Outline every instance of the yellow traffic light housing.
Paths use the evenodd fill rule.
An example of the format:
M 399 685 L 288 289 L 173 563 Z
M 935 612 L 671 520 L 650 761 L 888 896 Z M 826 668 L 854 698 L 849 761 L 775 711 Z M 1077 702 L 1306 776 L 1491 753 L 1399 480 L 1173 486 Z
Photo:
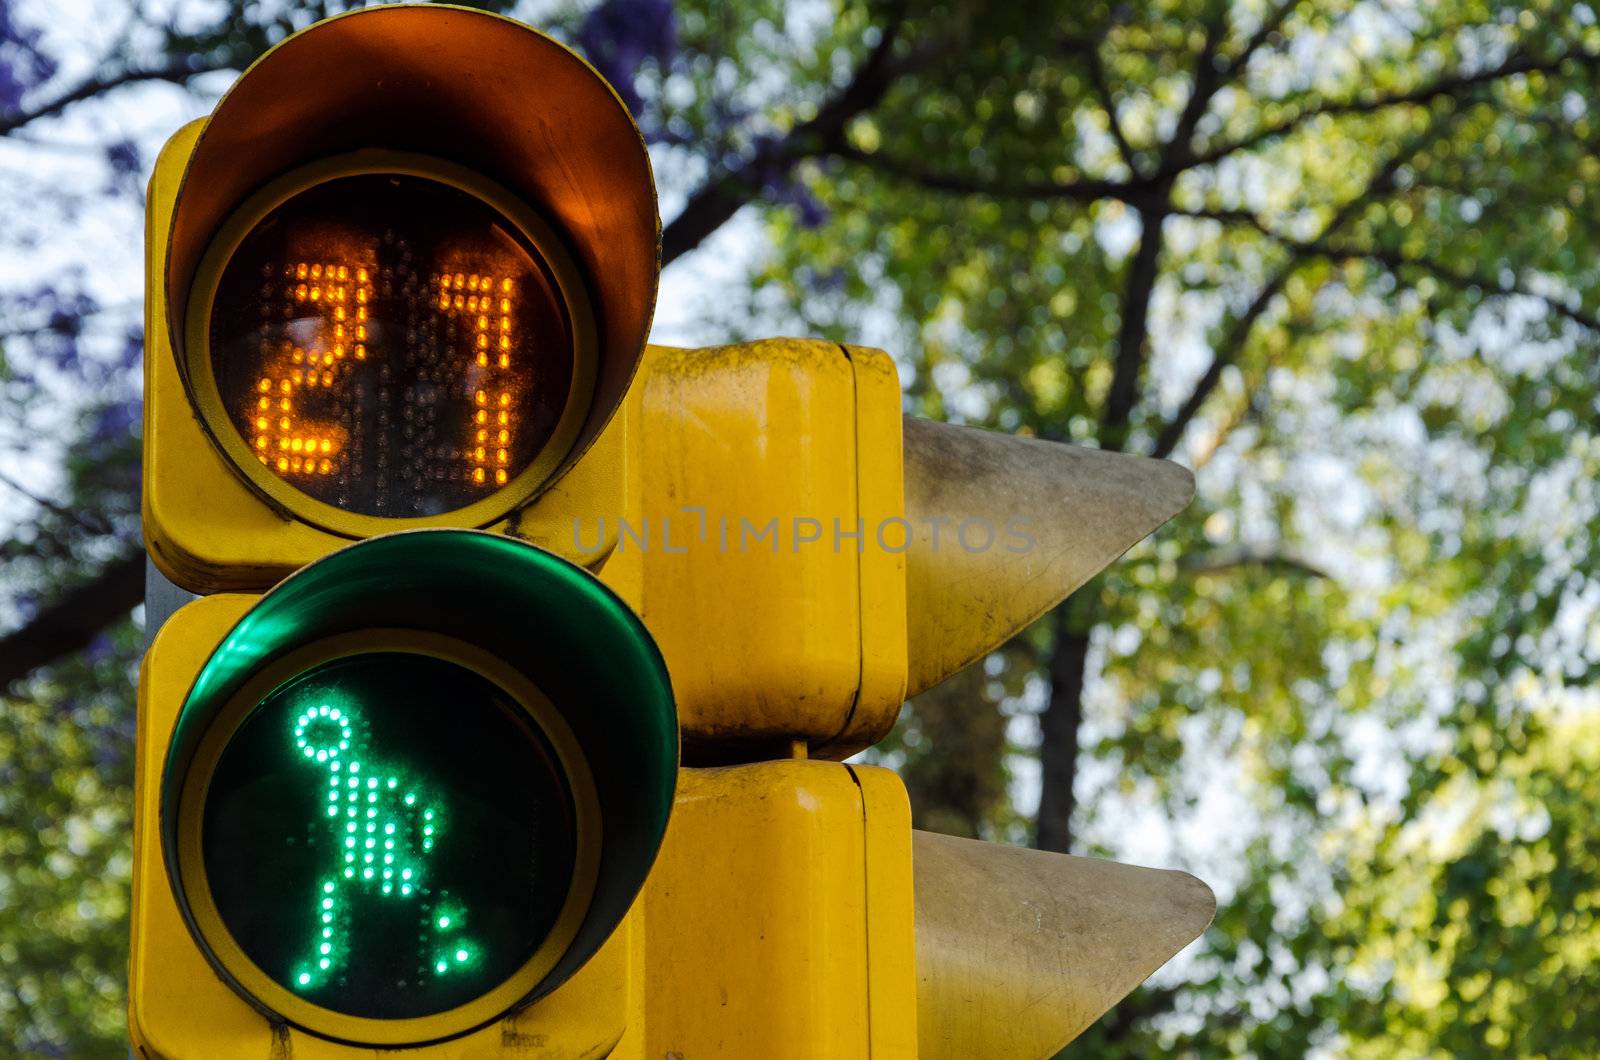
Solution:
M 554 989 L 588 963 L 627 914 L 664 835 L 676 772 L 676 723 L 666 671 L 652 641 L 632 613 L 593 577 L 546 552 L 502 536 L 443 530 L 384 536 L 309 566 L 241 613 L 214 597 L 194 618 L 178 617 L 162 636 L 196 635 L 216 646 L 196 672 L 171 726 L 156 789 L 140 793 L 158 806 L 161 874 L 188 932 L 176 939 L 139 931 L 149 957 L 198 948 L 218 977 L 264 1015 L 326 1038 L 368 1045 L 412 1045 L 467 1033 Z M 141 1018 L 148 980 L 135 959 L 134 1022 L 158 1042 L 173 1029 Z M 160 884 L 141 873 L 140 917 L 148 915 Z M 237 619 L 218 641 L 215 614 Z
M 248 69 L 208 117 L 169 142 L 152 181 L 146 393 L 154 432 L 147 434 L 146 539 L 163 572 L 191 590 L 261 588 L 348 540 L 422 526 L 538 527 L 530 508 L 595 444 L 627 391 L 643 348 L 656 295 L 659 222 L 648 158 L 638 129 L 611 87 L 571 50 L 515 21 L 462 8 L 404 5 L 352 11 L 285 40 Z M 606 485 L 578 480 L 574 491 L 602 508 Z

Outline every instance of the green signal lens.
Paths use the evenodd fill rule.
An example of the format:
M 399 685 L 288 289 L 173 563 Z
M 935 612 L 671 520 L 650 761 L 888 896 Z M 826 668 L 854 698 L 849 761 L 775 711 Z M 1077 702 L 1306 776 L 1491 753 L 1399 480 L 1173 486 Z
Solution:
M 677 725 L 669 678 L 659 652 L 636 615 L 592 575 L 526 542 L 475 531 L 427 530 L 372 538 L 313 563 L 262 597 L 225 636 L 200 669 L 176 721 L 161 778 L 161 845 L 175 901 L 196 943 L 219 976 L 262 1013 L 331 1040 L 385 1047 L 423 1044 L 466 1034 L 561 986 L 597 953 L 632 907 L 665 833 L 677 769 Z
M 464 666 L 426 655 L 377 651 L 316 667 L 270 693 L 240 724 L 219 757 L 206 799 L 201 844 L 206 874 L 220 918 L 245 955 L 280 985 L 329 1010 L 378 1020 L 418 1017 L 454 1009 L 505 979 L 527 962 L 553 927 L 573 879 L 576 839 L 572 792 L 552 748 L 505 690 Z

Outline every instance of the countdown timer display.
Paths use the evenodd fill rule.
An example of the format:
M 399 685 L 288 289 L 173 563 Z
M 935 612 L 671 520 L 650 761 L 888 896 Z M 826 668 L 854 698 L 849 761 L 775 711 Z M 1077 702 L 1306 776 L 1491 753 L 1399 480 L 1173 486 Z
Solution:
M 529 236 L 493 206 L 455 186 L 418 176 L 369 173 L 329 179 L 287 198 L 248 230 L 225 263 L 212 298 L 208 326 L 210 371 L 227 418 L 263 469 L 317 500 L 359 515 L 401 519 L 441 515 L 475 503 L 511 482 L 538 457 L 563 418 L 574 375 L 574 329 L 551 268 Z

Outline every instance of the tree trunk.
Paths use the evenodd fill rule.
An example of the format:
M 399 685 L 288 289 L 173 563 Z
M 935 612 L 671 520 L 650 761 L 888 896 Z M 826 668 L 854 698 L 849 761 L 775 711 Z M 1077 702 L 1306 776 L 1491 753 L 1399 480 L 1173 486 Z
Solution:
M 910 796 L 913 827 L 968 838 L 987 838 L 986 827 L 1003 814 L 1008 795 L 1004 765 L 1007 719 L 984 690 L 990 681 L 982 659 L 910 701 L 912 726 L 920 737 L 916 747 L 906 746 L 906 761 L 900 771 Z
M 1067 853 L 1071 845 L 1075 778 L 1079 750 L 1078 735 L 1082 718 L 1082 698 L 1091 624 L 1084 614 L 1086 607 L 1070 600 L 1057 608 L 1052 617 L 1054 632 L 1048 666 L 1050 689 L 1048 705 L 1040 717 L 1042 740 L 1040 749 L 1041 791 L 1034 844 L 1038 849 Z

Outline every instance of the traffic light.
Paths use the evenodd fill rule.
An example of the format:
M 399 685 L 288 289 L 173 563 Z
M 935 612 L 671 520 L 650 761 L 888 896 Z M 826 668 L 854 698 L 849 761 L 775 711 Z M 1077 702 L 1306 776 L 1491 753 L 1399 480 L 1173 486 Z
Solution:
M 141 740 L 141 819 L 143 856 L 160 856 L 170 893 L 139 895 L 170 927 L 136 934 L 142 1025 L 157 1045 L 183 1037 L 195 1014 L 162 1010 L 193 997 L 196 947 L 216 976 L 265 1013 L 329 1038 L 372 1045 L 411 1044 L 460 1035 L 557 986 L 587 964 L 628 912 L 664 835 L 676 780 L 676 726 L 669 680 L 655 645 L 631 611 L 597 580 L 567 562 L 512 537 L 438 529 L 382 537 L 311 564 L 259 599 L 214 595 L 182 611 L 161 631 L 148 657 L 142 685 L 141 732 L 170 731 L 167 741 Z M 223 1043 L 203 1037 L 171 1055 L 205 1055 Z M 174 915 L 188 932 L 183 946 L 170 933 Z
M 1188 503 L 1190 478 L 1174 465 L 902 418 L 895 365 L 879 350 L 785 338 L 696 351 L 645 346 L 656 286 L 659 219 L 643 140 L 614 92 L 577 55 L 517 22 L 461 8 L 404 5 L 361 9 L 293 35 L 250 67 L 209 116 L 172 137 L 150 182 L 144 522 L 152 562 L 199 599 L 174 613 L 155 636 L 141 672 L 129 1028 L 143 1055 L 347 1057 L 403 1047 L 416 1056 L 1048 1056 L 1205 927 L 1210 892 L 1189 877 L 914 833 L 904 787 L 892 772 L 843 760 L 886 735 L 905 700 L 996 648 Z

